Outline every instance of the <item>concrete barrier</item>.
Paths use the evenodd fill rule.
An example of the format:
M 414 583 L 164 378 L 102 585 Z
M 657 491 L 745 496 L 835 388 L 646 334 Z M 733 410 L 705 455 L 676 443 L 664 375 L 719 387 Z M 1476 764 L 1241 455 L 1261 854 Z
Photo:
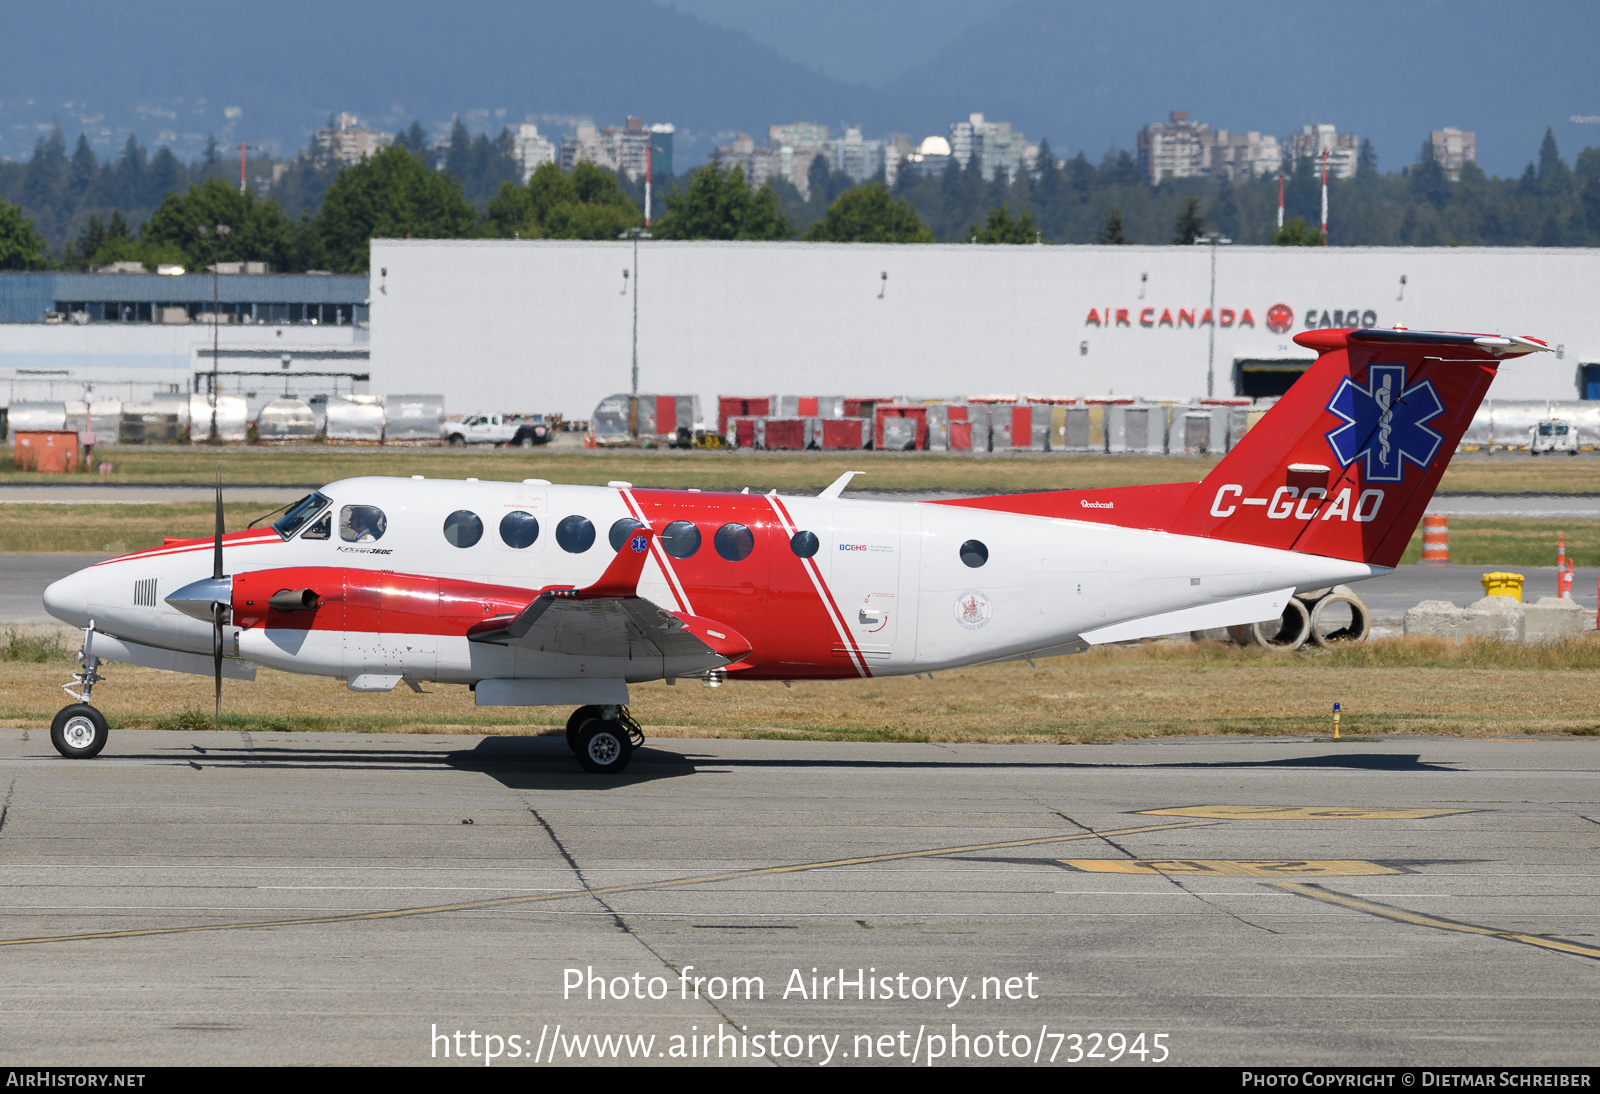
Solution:
M 1587 613 L 1573 601 L 1554 597 L 1541 597 L 1535 604 L 1522 604 L 1506 596 L 1487 596 L 1464 608 L 1447 601 L 1424 601 L 1404 614 L 1403 624 L 1404 634 L 1447 638 L 1457 642 L 1470 638 L 1504 642 L 1533 644 L 1558 641 L 1584 634 Z

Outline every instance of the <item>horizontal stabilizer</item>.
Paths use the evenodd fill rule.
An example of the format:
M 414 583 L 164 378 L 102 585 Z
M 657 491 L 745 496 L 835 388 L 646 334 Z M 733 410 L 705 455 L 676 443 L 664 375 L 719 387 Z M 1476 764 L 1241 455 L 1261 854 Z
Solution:
M 1152 637 L 1262 622 L 1279 618 L 1293 593 L 1293 587 L 1135 619 L 1085 632 L 1080 637 L 1093 645 L 1130 641 Z

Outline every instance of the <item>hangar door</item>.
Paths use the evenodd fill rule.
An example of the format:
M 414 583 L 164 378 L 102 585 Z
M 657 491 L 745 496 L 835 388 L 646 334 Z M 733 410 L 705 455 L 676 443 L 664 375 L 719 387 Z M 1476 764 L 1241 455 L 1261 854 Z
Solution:
M 1284 395 L 1315 360 L 1307 358 L 1245 359 L 1237 357 L 1234 362 L 1235 397 L 1261 398 Z

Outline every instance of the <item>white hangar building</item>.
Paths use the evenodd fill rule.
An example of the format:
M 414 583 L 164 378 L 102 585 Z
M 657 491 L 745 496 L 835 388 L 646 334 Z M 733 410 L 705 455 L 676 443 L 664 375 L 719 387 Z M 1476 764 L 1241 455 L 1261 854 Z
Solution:
M 718 395 L 814 394 L 933 397 L 1007 393 L 1041 396 L 1124 396 L 1184 400 L 1209 393 L 1221 397 L 1279 394 L 1314 355 L 1293 344 L 1291 335 L 1312 327 L 1371 325 L 1523 334 L 1547 340 L 1557 351 L 1508 362 L 1490 392 L 1494 399 L 1600 399 L 1600 249 L 1216 247 L 1214 301 L 1211 247 L 903 245 L 643 241 L 633 271 L 633 245 L 624 242 L 384 240 L 372 242 L 370 355 L 374 391 L 442 392 L 450 411 L 558 412 L 585 419 L 606 394 L 629 391 L 636 300 L 639 390 L 699 395 L 709 415 Z

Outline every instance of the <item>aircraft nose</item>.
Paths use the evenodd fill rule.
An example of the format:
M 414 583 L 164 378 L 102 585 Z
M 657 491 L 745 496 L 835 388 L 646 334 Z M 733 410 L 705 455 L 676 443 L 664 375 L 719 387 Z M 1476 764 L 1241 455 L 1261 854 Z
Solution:
M 43 603 L 47 612 L 54 617 L 76 627 L 86 627 L 88 623 L 87 596 L 88 581 L 85 572 L 81 571 L 62 578 L 49 585 L 43 593 Z

